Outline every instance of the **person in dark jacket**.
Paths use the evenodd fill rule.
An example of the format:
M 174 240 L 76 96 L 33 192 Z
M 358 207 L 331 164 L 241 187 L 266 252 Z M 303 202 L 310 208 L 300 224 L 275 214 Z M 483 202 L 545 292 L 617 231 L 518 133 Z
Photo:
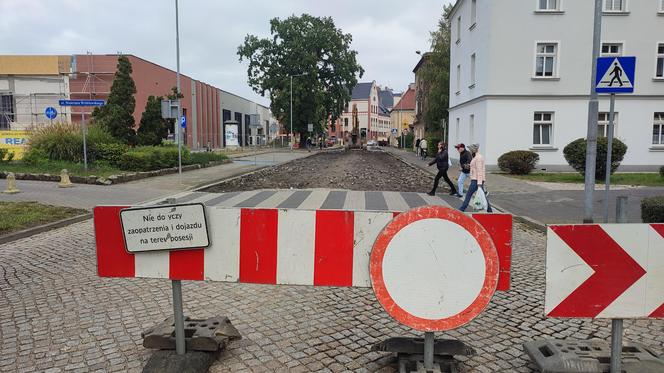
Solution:
M 443 142 L 440 142 L 437 144 L 438 148 L 438 152 L 436 155 L 435 159 L 429 162 L 429 166 L 436 164 L 438 169 L 438 172 L 435 178 L 433 187 L 431 191 L 428 195 L 434 196 L 441 178 L 442 177 L 448 185 L 450 189 L 450 195 L 456 195 L 457 191 L 454 185 L 449 178 L 447 174 L 449 167 L 449 156 L 447 151 Z
M 472 154 L 468 151 L 463 143 L 460 143 L 455 146 L 460 155 L 460 171 L 457 186 L 458 187 L 456 196 L 462 198 L 464 193 L 464 184 L 465 180 L 469 177 L 470 171 L 470 164 L 472 160 Z
M 418 137 L 415 142 L 415 151 L 417 156 L 419 157 L 420 155 L 420 143 L 421 141 Z

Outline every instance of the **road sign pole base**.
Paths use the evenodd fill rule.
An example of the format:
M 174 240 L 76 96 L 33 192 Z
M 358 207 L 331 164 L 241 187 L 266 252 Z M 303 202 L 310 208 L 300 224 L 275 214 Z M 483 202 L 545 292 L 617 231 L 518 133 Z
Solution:
M 433 368 L 428 370 L 424 366 L 425 338 L 399 337 L 394 337 L 385 340 L 372 346 L 372 351 L 378 351 L 393 352 L 397 354 L 399 369 L 399 373 L 410 373 L 414 372 L 421 373 L 431 372 L 442 373 L 455 373 L 460 371 L 459 362 L 454 359 L 454 355 L 469 356 L 475 355 L 475 350 L 470 346 L 461 341 L 450 339 L 434 339 L 433 348 Z

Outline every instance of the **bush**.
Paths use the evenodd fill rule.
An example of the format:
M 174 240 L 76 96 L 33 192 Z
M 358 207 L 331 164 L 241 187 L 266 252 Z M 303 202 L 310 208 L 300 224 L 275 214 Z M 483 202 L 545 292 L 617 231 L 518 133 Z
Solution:
M 655 197 L 644 198 L 641 202 L 641 216 L 644 223 L 664 223 L 664 196 L 657 196 Z
M 565 147 L 563 151 L 565 158 L 570 166 L 583 175 L 585 175 L 586 151 L 587 144 L 585 139 L 581 138 L 572 142 Z M 595 176 L 596 180 L 604 180 L 606 171 L 607 137 L 598 138 L 597 145 L 596 169 Z M 614 139 L 612 146 L 612 153 L 611 174 L 613 174 L 619 166 L 627 150 L 627 146 L 623 142 L 618 139 Z
M 137 147 L 121 155 L 119 165 L 120 169 L 130 171 L 149 171 L 178 166 L 178 148 L 170 146 L 145 146 L 141 147 Z M 189 164 L 191 161 L 191 155 L 189 151 L 186 147 L 182 147 L 182 164 Z
M 664 178 L 664 166 L 661 166 L 659 170 L 660 177 Z
M 36 165 L 42 162 L 49 161 L 48 154 L 42 150 L 37 148 L 31 148 L 23 154 L 21 161 L 27 164 L 32 165 Z
M 4 162 L 5 161 L 9 162 L 12 161 L 16 153 L 9 151 L 9 149 L 4 148 L 0 148 L 0 163 Z
M 47 159 L 67 161 L 79 163 L 83 161 L 83 138 L 81 128 L 78 124 L 64 123 L 56 123 L 56 124 L 40 127 L 33 131 L 29 144 L 29 150 L 37 150 L 41 153 L 45 154 Z M 100 144 L 118 143 L 108 131 L 98 126 L 89 126 L 86 139 L 89 155 L 94 153 L 94 149 Z
M 100 143 L 102 144 L 97 144 L 92 148 L 90 150 L 90 157 L 93 162 L 104 162 L 112 167 L 118 167 L 121 163 L 121 159 L 122 155 L 129 151 L 129 147 L 126 145 L 114 143 Z
M 435 157 L 438 151 L 437 145 L 439 141 L 442 141 L 437 137 L 427 136 L 429 137 L 425 137 L 425 138 L 427 142 L 427 156 L 434 157 Z
M 191 153 L 190 160 L 190 164 L 199 164 L 203 165 L 212 162 L 218 162 L 226 160 L 228 157 L 222 154 L 211 152 L 200 152 L 196 153 Z
M 537 153 L 530 151 L 517 150 L 508 152 L 500 156 L 498 160 L 498 165 L 501 170 L 516 175 L 527 175 L 534 169 L 539 160 L 539 156 Z

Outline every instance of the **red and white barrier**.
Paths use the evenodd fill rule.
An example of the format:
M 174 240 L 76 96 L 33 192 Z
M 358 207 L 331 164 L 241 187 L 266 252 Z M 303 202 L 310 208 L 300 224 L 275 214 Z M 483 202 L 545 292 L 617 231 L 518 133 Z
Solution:
M 127 206 L 101 206 L 94 209 L 98 272 L 100 277 L 131 277 L 274 284 L 371 287 L 369 272 L 369 260 L 374 241 L 384 227 L 399 213 L 356 211 L 234 208 L 207 207 L 211 246 L 207 248 L 181 251 L 128 253 L 125 249 L 119 211 Z M 498 290 L 508 290 L 510 285 L 510 269 L 512 234 L 512 216 L 504 214 L 471 214 L 490 234 L 498 252 L 500 267 Z

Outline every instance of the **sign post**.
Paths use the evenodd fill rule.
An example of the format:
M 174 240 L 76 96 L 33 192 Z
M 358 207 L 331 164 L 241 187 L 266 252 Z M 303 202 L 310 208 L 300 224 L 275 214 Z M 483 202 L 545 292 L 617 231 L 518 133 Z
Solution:
M 66 100 L 62 99 L 64 100 L 59 100 L 59 105 L 62 106 L 92 107 L 98 107 L 106 105 L 104 100 Z M 88 167 L 87 156 L 87 143 L 86 139 L 87 135 L 87 131 L 85 119 L 85 113 L 81 111 L 82 119 L 83 145 L 84 164 L 84 168 L 87 172 Z
M 636 57 L 602 57 L 597 59 L 596 93 L 610 93 L 610 102 L 609 125 L 607 129 L 607 151 L 606 160 L 604 222 L 608 224 L 609 214 L 609 197 L 612 159 L 612 145 L 614 133 L 615 97 L 616 93 L 634 93 Z
M 206 248 L 210 245 L 205 209 L 202 204 L 186 204 L 182 205 L 155 206 L 124 209 L 120 212 L 120 217 L 126 250 L 130 253 L 194 249 Z M 175 279 L 172 281 L 176 350 L 179 355 L 184 354 L 185 350 L 184 322 L 181 280 Z M 172 203 L 175 199 L 170 199 L 166 202 Z
M 489 233 L 474 219 L 458 211 L 438 206 L 424 206 L 399 215 L 386 226 L 376 239 L 370 257 L 370 276 L 375 295 L 387 313 L 394 319 L 411 328 L 425 332 L 423 357 L 425 369 L 433 370 L 434 332 L 455 329 L 469 322 L 480 314 L 488 304 L 496 289 L 498 282 L 498 254 Z

